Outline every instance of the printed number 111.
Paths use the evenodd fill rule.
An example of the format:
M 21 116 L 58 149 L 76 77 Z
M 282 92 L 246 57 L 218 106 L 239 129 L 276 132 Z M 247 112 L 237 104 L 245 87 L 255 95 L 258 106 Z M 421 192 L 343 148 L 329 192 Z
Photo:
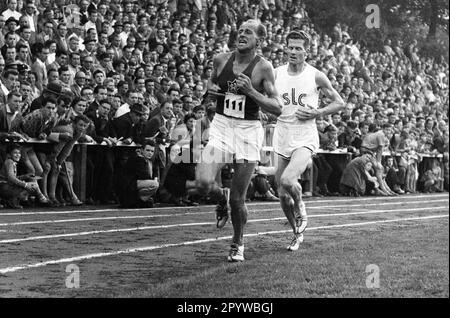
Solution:
M 231 104 L 232 104 L 232 110 L 236 110 L 236 100 L 233 100 Z M 228 98 L 226 101 L 226 108 L 230 109 L 230 101 Z M 243 104 L 241 100 L 238 104 L 239 106 L 239 111 L 242 111 L 242 108 Z

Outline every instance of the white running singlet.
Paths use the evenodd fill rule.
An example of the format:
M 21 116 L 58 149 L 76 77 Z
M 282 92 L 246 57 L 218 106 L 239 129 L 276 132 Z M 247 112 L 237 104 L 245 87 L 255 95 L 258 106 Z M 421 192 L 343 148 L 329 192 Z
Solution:
M 275 152 L 289 159 L 295 150 L 304 146 L 314 152 L 319 148 L 319 138 L 315 119 L 300 121 L 295 114 L 300 107 L 307 107 L 317 109 L 319 105 L 319 89 L 315 81 L 317 69 L 306 63 L 306 67 L 300 75 L 288 75 L 288 65 L 281 66 L 275 69 L 275 86 L 280 96 L 283 103 L 282 113 L 278 118 L 274 133 L 274 138 L 273 143 Z

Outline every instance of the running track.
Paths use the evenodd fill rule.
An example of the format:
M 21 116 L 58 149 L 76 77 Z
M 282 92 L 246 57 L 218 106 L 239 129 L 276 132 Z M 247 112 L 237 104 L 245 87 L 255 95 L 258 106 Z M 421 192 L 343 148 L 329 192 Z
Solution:
M 131 286 L 139 291 L 140 284 L 159 283 L 167 279 L 189 275 L 193 267 L 202 270 L 219 265 L 223 267 L 232 231 L 230 223 L 222 230 L 215 229 L 213 206 L 201 206 L 192 208 L 176 207 L 128 210 L 102 208 L 94 209 L 87 208 L 67 210 L 37 210 L 31 211 L 3 210 L 0 214 L 0 296 L 63 296 L 70 295 L 64 285 L 67 265 L 76 264 L 80 269 L 83 286 L 92 294 L 101 296 L 103 292 L 114 294 L 121 286 Z M 416 224 L 422 222 L 434 222 L 448 226 L 449 194 L 407 195 L 396 197 L 332 198 L 307 198 L 306 205 L 309 216 L 309 226 L 304 237 L 320 235 L 322 230 L 331 229 L 338 234 L 341 229 L 376 228 L 393 224 Z M 262 251 L 253 247 L 262 239 L 274 241 L 281 250 L 290 239 L 291 233 L 278 203 L 255 202 L 248 204 L 249 220 L 246 230 L 246 259 L 255 259 Z M 142 277 L 143 269 L 146 274 Z

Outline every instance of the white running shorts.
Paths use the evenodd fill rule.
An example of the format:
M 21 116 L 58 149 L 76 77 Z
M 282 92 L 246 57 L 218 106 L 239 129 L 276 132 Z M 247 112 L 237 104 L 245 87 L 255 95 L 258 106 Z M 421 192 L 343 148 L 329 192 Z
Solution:
M 214 118 L 210 126 L 208 148 L 212 147 L 229 154 L 234 155 L 236 160 L 246 160 L 255 162 L 260 160 L 260 151 L 262 148 L 264 137 L 264 131 L 261 122 L 256 120 L 247 120 L 230 118 L 220 114 L 215 114 Z
M 310 150 L 314 154 L 319 148 L 319 138 L 316 126 L 308 125 L 302 126 L 295 124 L 296 125 L 279 122 L 277 122 L 274 130 L 273 143 L 274 151 L 278 154 L 288 159 L 292 157 L 293 152 L 298 149 L 304 147 Z

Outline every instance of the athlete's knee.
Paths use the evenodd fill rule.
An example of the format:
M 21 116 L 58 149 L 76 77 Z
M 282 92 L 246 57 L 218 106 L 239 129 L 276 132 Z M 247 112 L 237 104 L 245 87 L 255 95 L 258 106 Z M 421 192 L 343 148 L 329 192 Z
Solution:
M 241 224 L 245 224 L 247 221 L 248 213 L 247 209 L 245 205 L 245 198 L 237 197 L 230 197 L 229 203 L 231 208 L 231 215 L 233 223 L 239 222 Z
M 280 187 L 285 190 L 291 189 L 293 187 L 297 184 L 298 184 L 298 180 L 295 178 L 294 178 L 287 176 L 282 176 L 280 180 Z
M 230 206 L 232 210 L 240 210 L 245 209 L 245 198 L 240 197 L 233 197 L 231 194 L 229 201 Z
M 289 206 L 293 204 L 294 202 L 290 194 L 285 190 L 280 187 L 279 194 L 280 204 L 281 202 L 282 206 Z

